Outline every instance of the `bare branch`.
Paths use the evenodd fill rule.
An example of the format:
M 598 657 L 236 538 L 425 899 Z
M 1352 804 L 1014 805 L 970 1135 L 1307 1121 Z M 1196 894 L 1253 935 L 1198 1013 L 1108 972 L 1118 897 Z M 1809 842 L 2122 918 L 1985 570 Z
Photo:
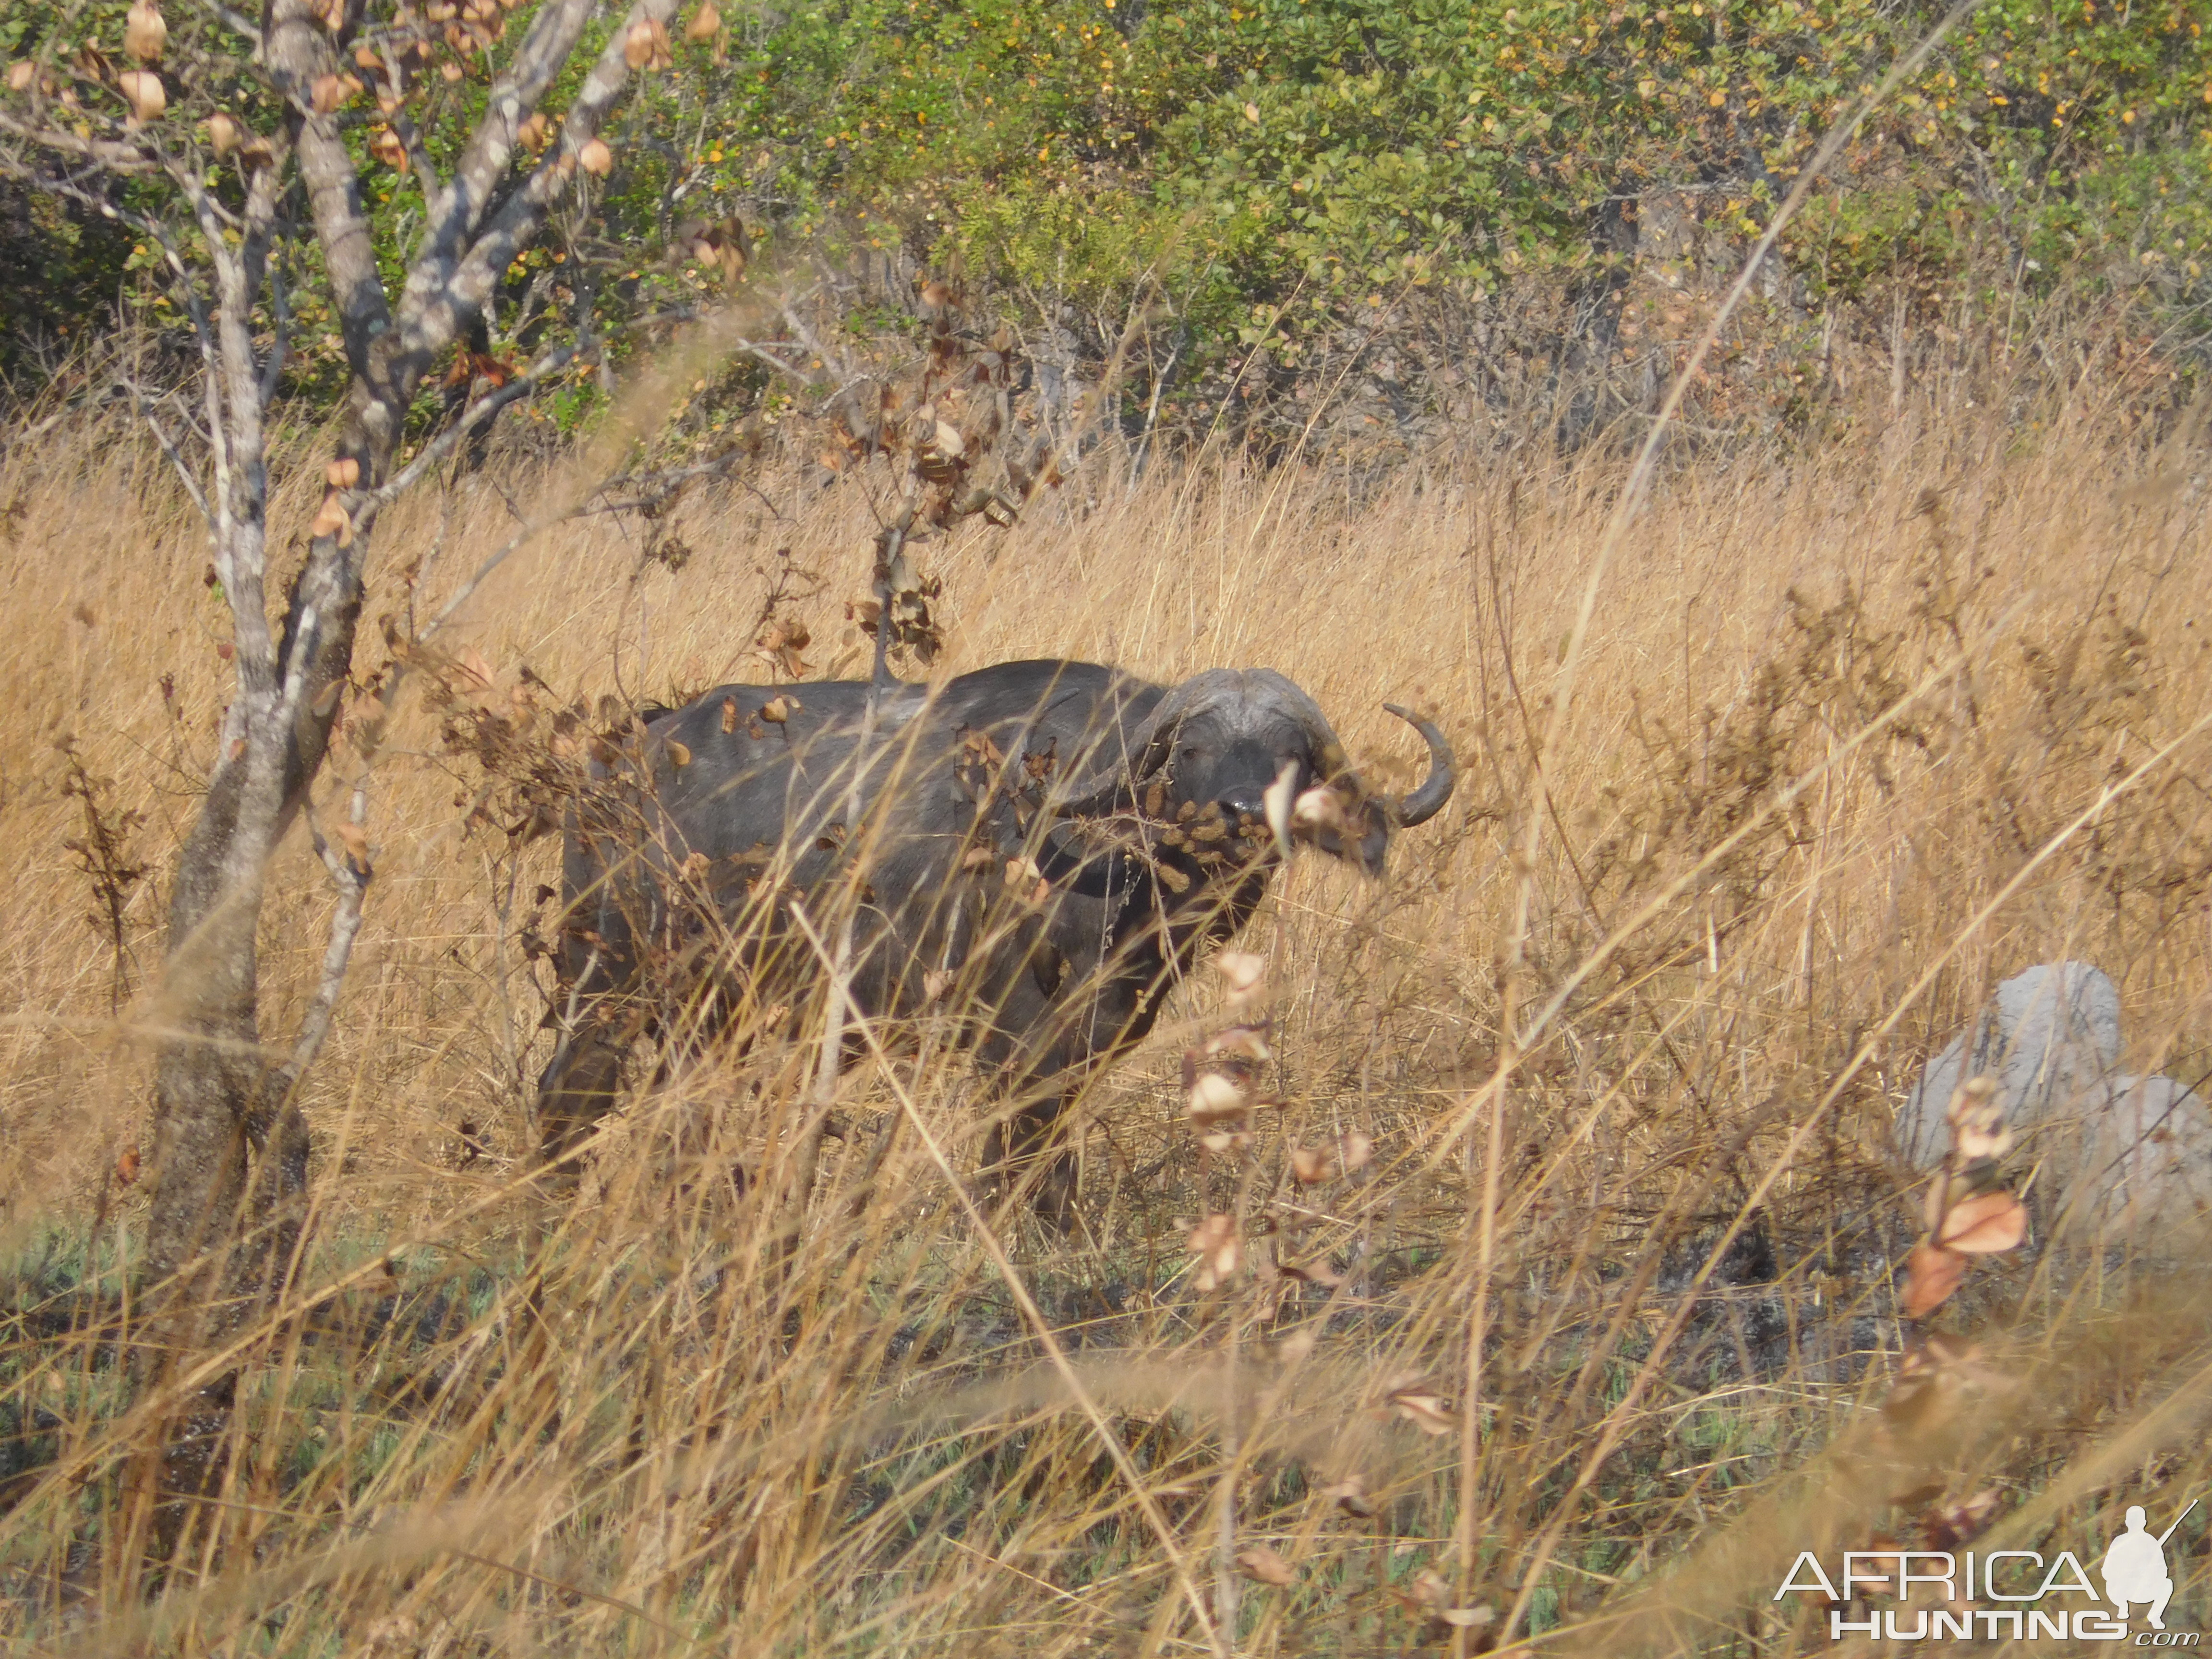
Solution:
M 240 35 L 258 46 L 262 37 L 260 26 L 256 21 L 227 5 L 220 3 L 220 0 L 198 0 L 200 9 Z
M 125 380 L 119 382 L 131 396 L 135 410 L 147 425 L 175 471 L 185 490 L 211 530 L 215 528 L 215 518 L 198 480 L 135 382 Z
M 88 161 L 111 173 L 135 174 L 158 169 L 159 161 L 138 146 L 120 141 L 81 136 L 70 131 L 31 124 L 0 112 L 0 131 L 45 149 Z
M 392 322 L 356 167 L 336 116 L 314 112 L 311 88 L 319 76 L 336 71 L 336 58 L 320 21 L 304 0 L 271 0 L 264 56 L 272 80 L 294 105 L 300 176 L 306 188 L 350 362 L 357 377 L 381 380 L 372 348 Z
M 426 232 L 410 270 L 401 306 L 404 325 L 410 334 L 422 325 L 451 279 L 501 180 L 506 178 L 522 125 L 574 52 L 595 9 L 594 0 L 556 0 L 538 10 L 519 51 L 489 91 L 485 114 L 454 166 L 452 182 L 429 202 Z
M 828 369 L 833 369 L 839 381 L 848 384 L 858 378 L 848 362 L 823 342 L 799 314 L 793 302 L 787 298 L 779 302 L 780 312 L 794 335 L 809 353 Z M 807 374 L 806 379 L 811 383 L 819 378 Z M 799 372 L 787 369 L 786 373 L 797 375 Z
M 289 1104 L 300 1079 L 308 1071 L 328 1036 L 362 919 L 365 897 L 374 872 L 367 858 L 365 825 L 367 793 L 365 769 L 353 787 L 348 825 L 350 841 L 360 849 L 357 860 L 352 847 L 343 852 L 331 848 L 310 811 L 306 817 L 313 848 L 329 872 L 338 895 L 316 989 L 298 1027 L 290 1057 L 271 1073 L 264 1095 L 265 1110 L 271 1120 Z
M 380 512 L 436 467 L 467 434 L 509 404 L 536 392 L 546 378 L 567 367 L 578 355 L 579 348 L 571 344 L 548 354 L 524 374 L 490 392 L 466 408 L 459 416 L 438 434 L 408 465 L 377 489 L 368 493 L 351 512 L 357 531 L 365 529 Z
M 563 118 L 561 143 L 550 150 L 526 182 L 509 197 L 475 241 L 438 295 L 425 301 L 426 310 L 415 325 L 428 338 L 434 314 L 443 314 L 446 339 L 453 337 L 462 319 L 480 311 L 499 279 L 518 252 L 537 235 L 550 207 L 577 175 L 577 153 L 598 134 L 626 85 L 629 73 L 623 49 L 629 28 L 642 20 L 666 23 L 677 9 L 677 0 L 638 0 L 626 20 L 611 36 Z
M 445 189 L 419 126 L 404 110 L 394 112 L 390 124 L 404 147 L 410 163 L 423 191 L 426 207 L 429 206 Z
M 158 222 L 118 205 L 96 191 L 68 178 L 55 178 L 9 156 L 0 155 L 0 172 L 42 192 L 75 202 L 101 216 L 128 226 L 143 234 L 158 235 Z
M 269 283 L 274 319 L 274 339 L 261 376 L 260 391 L 262 405 L 264 410 L 273 404 L 288 355 L 291 320 L 288 290 L 280 265 L 270 270 Z

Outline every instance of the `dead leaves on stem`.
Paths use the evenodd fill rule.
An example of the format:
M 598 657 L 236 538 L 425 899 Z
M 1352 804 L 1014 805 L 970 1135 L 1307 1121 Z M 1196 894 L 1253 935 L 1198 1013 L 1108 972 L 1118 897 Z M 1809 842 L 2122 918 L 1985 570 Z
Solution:
M 1945 1111 L 1952 1136 L 1952 1147 L 1928 1190 L 1923 1211 L 1928 1231 L 1910 1255 L 1900 1297 L 1903 1312 L 1910 1319 L 1924 1319 L 1958 1291 L 1973 1256 L 2012 1251 L 2027 1237 L 2027 1213 L 2017 1196 L 1998 1182 L 1997 1162 L 2013 1144 L 1995 1079 L 1980 1076 L 1960 1086 Z

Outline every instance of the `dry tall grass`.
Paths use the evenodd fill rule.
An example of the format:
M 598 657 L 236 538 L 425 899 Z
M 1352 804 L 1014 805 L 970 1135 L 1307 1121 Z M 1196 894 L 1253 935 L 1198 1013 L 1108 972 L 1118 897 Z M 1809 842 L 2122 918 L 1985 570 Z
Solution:
M 803 1056 L 758 1048 L 637 1101 L 601 1146 L 580 1201 L 548 1217 L 520 1189 L 546 979 L 519 943 L 553 858 L 467 818 L 481 779 L 410 699 L 370 781 L 378 876 L 340 1018 L 307 1099 L 320 1153 L 309 1312 L 256 1339 L 223 1498 L 158 1594 L 106 1547 L 121 1455 L 112 1342 L 140 1199 L 113 1172 L 142 1135 L 160 901 L 223 696 L 222 620 L 189 511 L 138 443 L 35 447 L 0 465 L 12 628 L 0 642 L 0 836 L 11 902 L 0 920 L 0 1242 L 19 1267 L 0 1383 L 11 1443 L 0 1492 L 0 1632 L 36 1650 L 258 1653 L 1380 1653 L 1522 1639 L 1569 1650 L 1787 1652 L 1829 1645 L 1825 1610 L 1770 1599 L 1795 1552 L 1899 1535 L 1973 1492 L 2002 1494 L 1987 1541 L 2088 1552 L 2143 1493 L 2159 1506 L 2206 1481 L 2207 1321 L 2198 1279 L 2052 1248 L 1996 1260 L 1940 1319 L 1983 1349 L 1906 1381 L 1891 1268 L 1913 1224 L 1884 1136 L 1916 1067 L 2015 968 L 2063 954 L 2096 960 L 2124 988 L 2135 1068 L 2196 1079 L 2212 1046 L 2204 607 L 2212 578 L 2197 456 L 2065 424 L 2033 433 L 1898 423 L 1855 449 L 1673 477 L 1637 520 L 1604 585 L 1557 751 L 1534 760 L 1616 471 L 1412 471 L 1360 501 L 1332 473 L 1218 468 L 1076 483 L 1022 526 L 927 549 L 951 629 L 943 672 L 1017 655 L 1074 654 L 1171 677 L 1211 664 L 1276 666 L 1316 694 L 1371 778 L 1401 784 L 1415 753 L 1384 697 L 1433 710 L 1462 750 L 1462 788 L 1444 819 L 1401 838 L 1380 885 L 1305 859 L 1247 936 L 1270 960 L 1284 1107 L 1243 1161 L 1201 1154 L 1182 1113 L 1169 1033 L 1112 1073 L 1089 1103 L 1077 1235 L 1007 1234 L 1012 1268 L 1069 1358 L 1079 1400 L 918 1136 L 881 1137 L 904 1098 L 964 1176 L 981 1138 L 965 1072 L 939 1054 L 852 1073 L 796 1261 L 776 1270 L 774 1205 L 713 1176 L 738 1153 L 772 1176 L 802 1103 Z M 671 571 L 610 518 L 566 522 L 534 538 L 471 599 L 459 635 L 512 686 L 524 664 L 566 696 L 768 678 L 750 636 L 769 585 L 784 579 L 831 666 L 867 556 L 859 494 L 784 489 L 690 501 L 677 529 L 695 556 Z M 522 477 L 416 499 L 383 522 L 369 615 L 434 606 L 551 485 Z M 312 987 L 329 899 L 295 833 L 265 928 L 265 1000 L 274 1032 Z M 148 876 L 126 888 L 123 960 L 97 927 L 63 739 Z M 1367 1169 L 1297 1187 L 1285 1151 L 1356 1129 L 1376 1143 Z M 1207 1212 L 1243 1217 L 1242 1265 L 1201 1291 L 1185 1235 Z M 2201 1510 L 2173 1546 L 2184 1626 L 2203 1583 Z M 705 1125 L 709 1164 L 672 1168 L 677 1125 Z M 1505 1020 L 1529 1048 L 1492 1086 Z M 1169 1023 L 1212 1016 L 1202 989 Z

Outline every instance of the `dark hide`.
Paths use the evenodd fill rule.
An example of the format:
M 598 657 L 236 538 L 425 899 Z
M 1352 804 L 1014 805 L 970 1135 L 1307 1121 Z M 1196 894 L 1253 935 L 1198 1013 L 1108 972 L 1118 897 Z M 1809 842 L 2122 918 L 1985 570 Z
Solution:
M 1231 938 L 1260 903 L 1278 851 L 1265 820 L 1264 793 L 1288 768 L 1295 791 L 1329 782 L 1346 807 L 1342 822 L 1308 838 L 1378 874 L 1395 817 L 1414 823 L 1438 810 L 1451 789 L 1450 753 L 1430 725 L 1432 776 L 1403 806 L 1364 794 L 1317 707 L 1285 678 L 1267 671 L 1212 671 L 1170 689 L 1097 665 L 1041 659 L 984 668 L 935 689 L 895 684 L 872 696 L 866 681 L 722 688 L 654 719 L 572 813 L 565 842 L 560 1047 L 539 1082 L 544 1153 L 561 1165 L 617 1097 L 623 1048 L 640 1030 L 692 1042 L 777 1006 L 797 1010 L 829 979 L 824 956 L 854 896 L 852 1000 L 867 1019 L 916 1016 L 934 1002 L 951 1011 L 1012 1117 L 1011 1148 L 994 1133 L 986 1162 L 1024 1161 L 1045 1144 L 1064 1104 L 1094 1070 L 1150 1030 L 1163 993 L 1206 941 Z M 1063 1150 L 1050 1161 L 1037 1200 L 1041 1213 L 1063 1223 L 1073 1195 L 1073 1161 Z

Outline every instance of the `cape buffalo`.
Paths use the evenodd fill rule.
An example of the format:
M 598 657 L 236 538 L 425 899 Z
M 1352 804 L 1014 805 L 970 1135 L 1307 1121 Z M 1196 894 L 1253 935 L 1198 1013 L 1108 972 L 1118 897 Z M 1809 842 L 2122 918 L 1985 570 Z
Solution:
M 1211 670 L 1170 688 L 1091 663 L 1031 659 L 989 667 L 933 687 L 861 681 L 720 688 L 645 723 L 619 755 L 606 750 L 566 828 L 558 1048 L 539 1080 L 543 1155 L 573 1170 L 573 1149 L 615 1100 L 623 1047 L 638 1030 L 695 1042 L 724 1024 L 786 1018 L 827 980 L 827 945 L 847 909 L 850 1006 L 866 1020 L 945 1011 L 998 1086 L 1012 1145 L 994 1133 L 986 1164 L 1029 1163 L 1084 1079 L 1152 1028 L 1164 993 L 1206 941 L 1229 939 L 1249 919 L 1286 844 L 1285 801 L 1297 799 L 1297 836 L 1379 875 L 1391 830 L 1433 817 L 1454 789 L 1454 757 L 1437 727 L 1391 705 L 1428 743 L 1429 776 L 1401 802 L 1364 789 L 1318 706 L 1290 680 L 1271 671 Z M 1046 1165 L 1036 1202 L 1042 1216 L 1064 1225 L 1073 1195 L 1073 1159 L 1063 1148 Z

